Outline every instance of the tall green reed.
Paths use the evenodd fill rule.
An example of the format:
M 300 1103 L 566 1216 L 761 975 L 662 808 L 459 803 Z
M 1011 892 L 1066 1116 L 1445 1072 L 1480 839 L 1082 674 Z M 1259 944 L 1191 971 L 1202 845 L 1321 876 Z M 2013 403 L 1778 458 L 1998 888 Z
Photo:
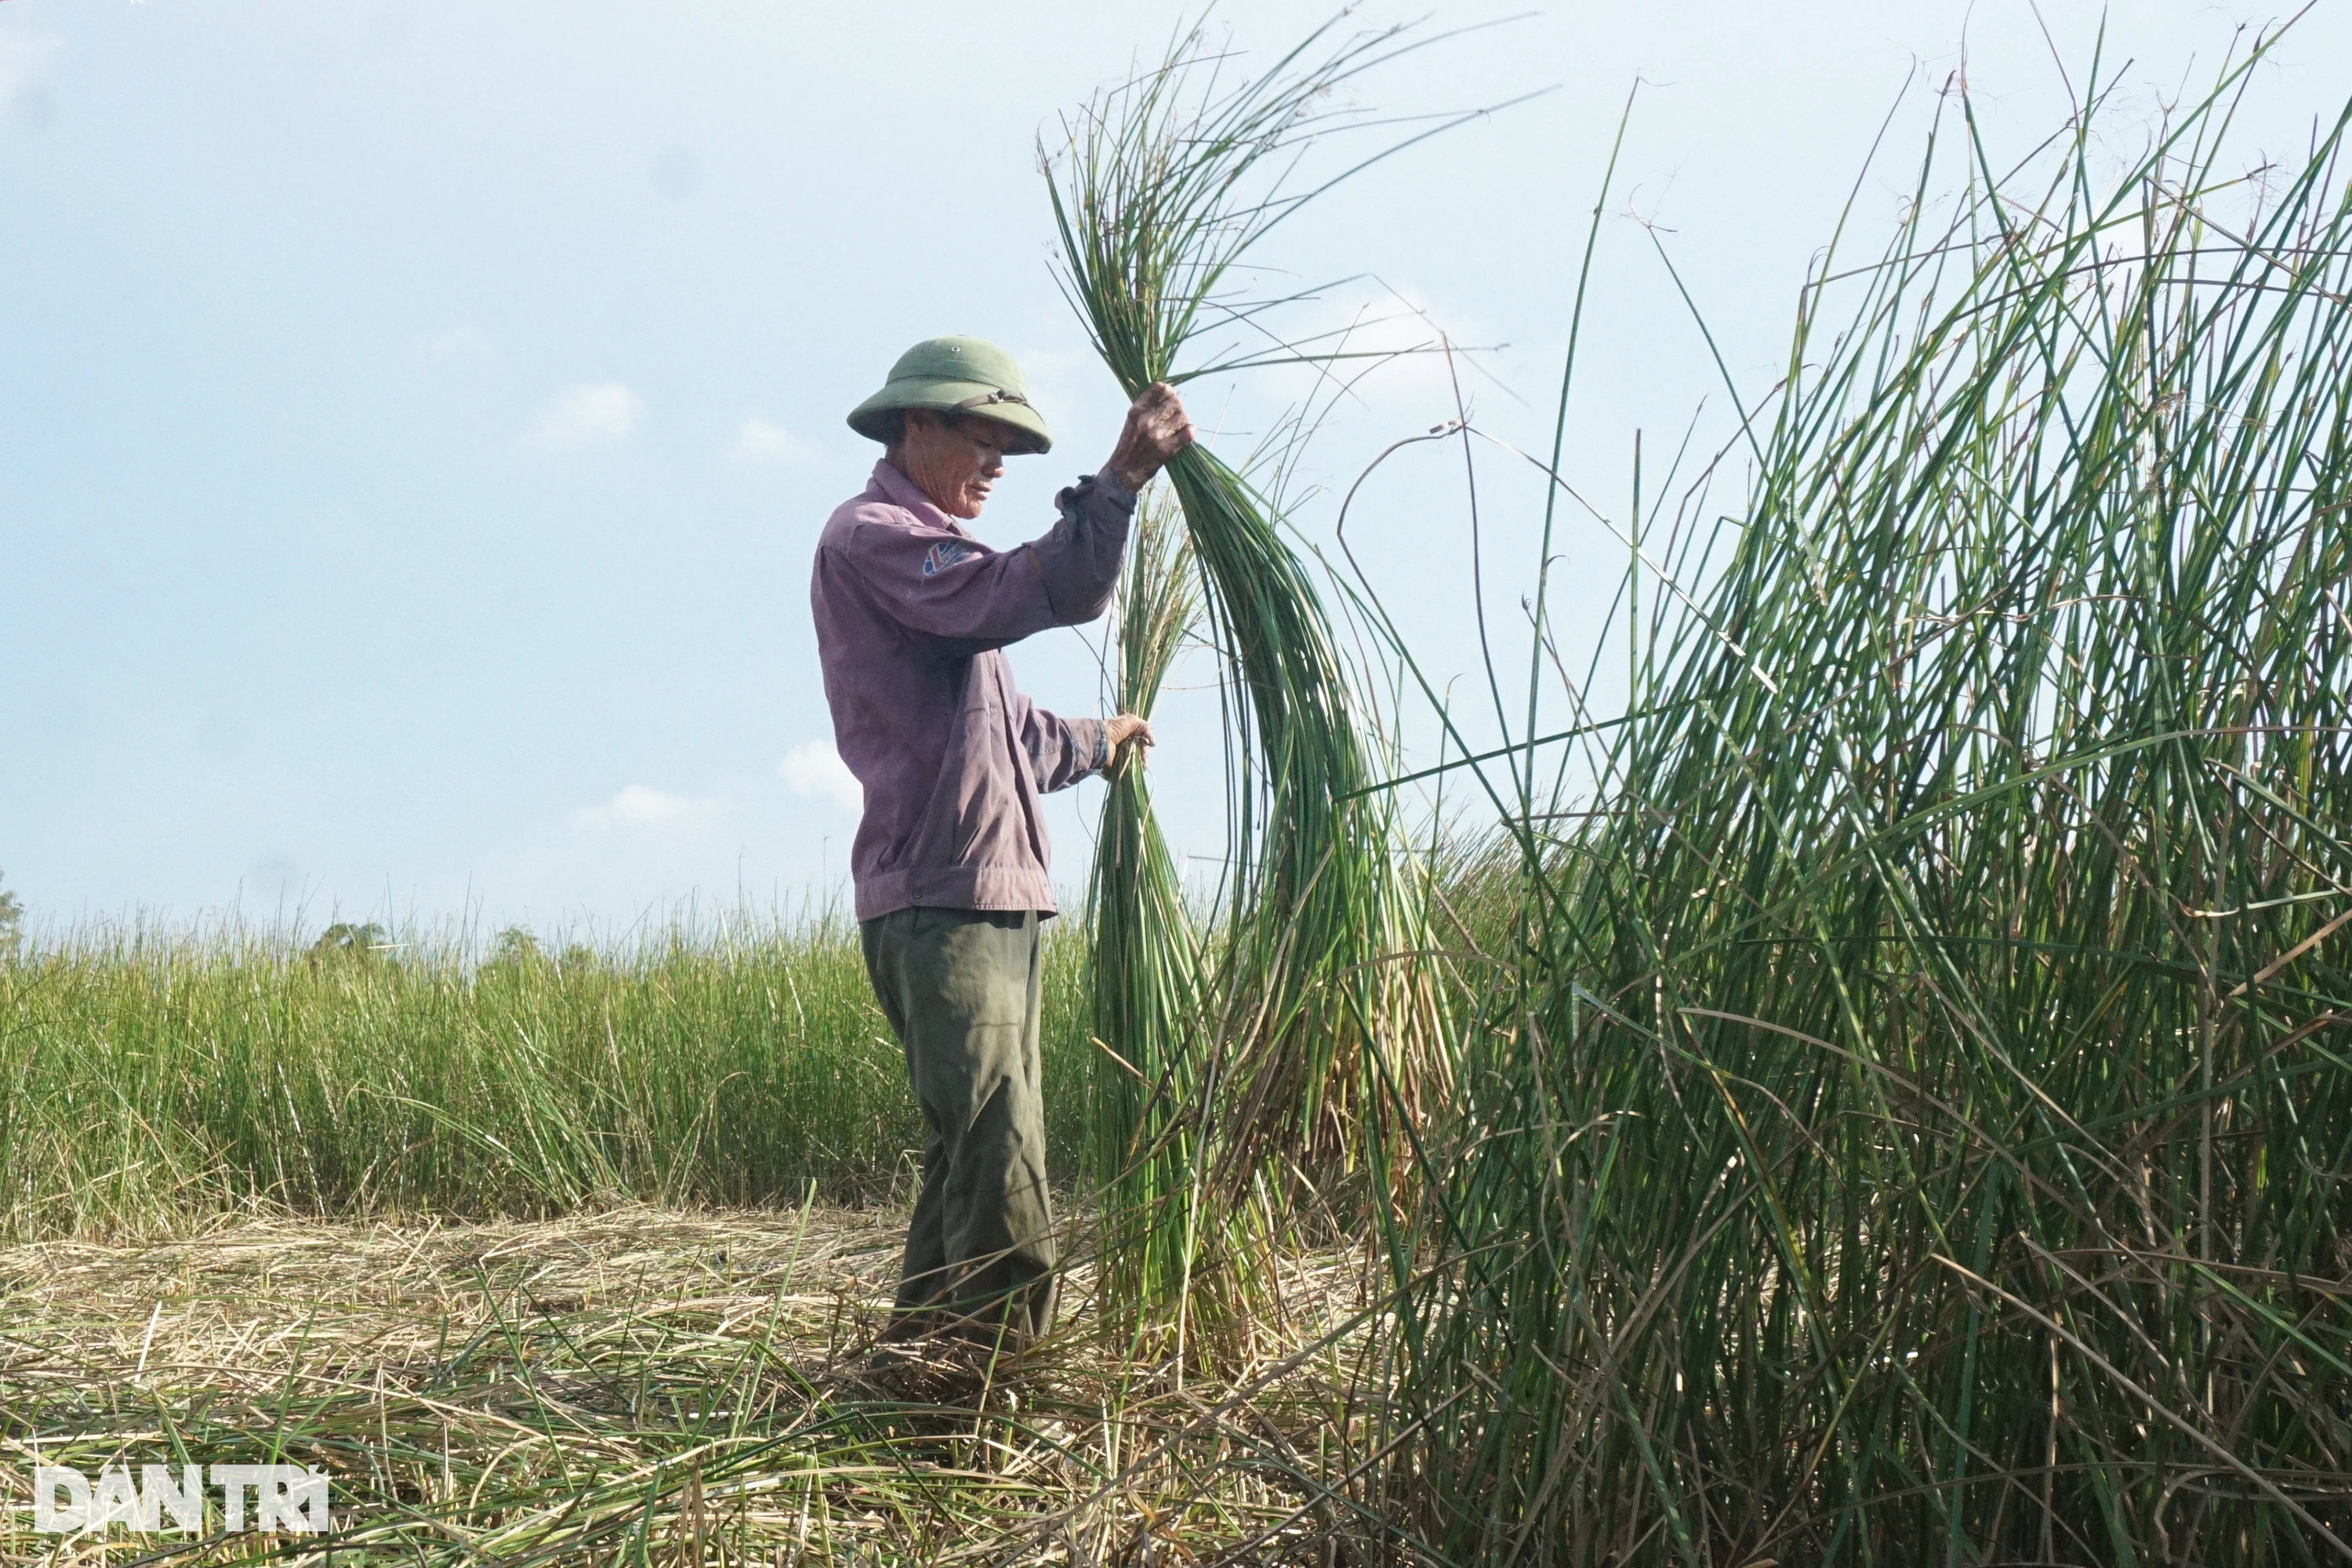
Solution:
M 1640 551 L 1649 613 L 1615 612 L 1633 677 L 1626 720 L 1587 733 L 1546 791 L 1531 762 L 1486 787 L 1516 807 L 1477 885 L 1498 997 L 1465 1046 L 1461 1140 L 1427 1214 L 1437 1268 L 1398 1339 L 1417 1453 L 1391 1478 L 1461 1560 L 1488 1563 L 2305 1563 L 2352 1559 L 2352 763 L 2342 700 L 2352 647 L 2352 188 L 2341 175 L 2342 117 L 2300 162 L 2244 177 L 2226 132 L 2260 49 L 2115 173 L 2101 91 L 2026 164 L 1997 170 L 1965 93 L 1941 117 L 1892 249 L 1861 268 L 1831 250 L 1804 290 L 1782 386 L 1738 438 L 1753 470 L 1740 515 L 1704 527 L 1707 482 L 1602 522 Z M 1957 182 L 1958 209 L 1931 227 L 1937 191 Z

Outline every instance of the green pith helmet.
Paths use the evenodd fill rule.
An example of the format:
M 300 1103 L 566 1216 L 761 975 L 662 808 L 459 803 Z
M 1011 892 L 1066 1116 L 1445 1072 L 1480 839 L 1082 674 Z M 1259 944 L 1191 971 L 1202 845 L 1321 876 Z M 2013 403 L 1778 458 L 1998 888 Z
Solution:
M 971 337 L 946 336 L 921 341 L 898 358 L 882 389 L 860 403 L 846 417 L 851 429 L 871 439 L 888 442 L 888 413 L 914 409 L 970 414 L 1005 425 L 1017 434 L 1018 442 L 1006 450 L 1020 453 L 1049 452 L 1052 440 L 1043 419 L 1030 405 L 1021 370 L 1009 353 L 991 343 Z

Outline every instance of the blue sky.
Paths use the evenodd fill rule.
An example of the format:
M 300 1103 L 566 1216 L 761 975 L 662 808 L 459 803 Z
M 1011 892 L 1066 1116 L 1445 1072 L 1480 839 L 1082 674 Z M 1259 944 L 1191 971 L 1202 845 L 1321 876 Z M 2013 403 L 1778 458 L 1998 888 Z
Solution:
M 0 868 L 42 925 L 240 909 L 250 918 L 446 918 L 613 929 L 689 896 L 791 906 L 838 882 L 856 813 L 832 764 L 804 596 L 814 533 L 877 455 L 840 422 L 908 341 L 945 331 L 990 336 L 1022 355 L 1060 444 L 1013 467 L 980 528 L 1003 544 L 1045 527 L 1052 491 L 1107 453 L 1121 409 L 1054 284 L 1035 139 L 1059 114 L 1162 46 L 1184 8 L 1160 4 L 627 6 L 593 0 L 5 0 L 0 18 Z M 1642 228 L 1656 224 L 1747 385 L 1769 386 L 1799 283 L 1907 78 L 1885 165 L 1861 186 L 1858 220 L 1885 231 L 1937 85 L 1963 64 L 1994 134 L 2020 146 L 2056 126 L 2066 99 L 2025 0 L 1695 0 L 1638 6 L 1567 4 L 1429 51 L 1366 87 L 1367 101 L 1412 112 L 1556 91 L 1399 158 L 1299 219 L 1266 258 L 1307 278 L 1371 274 L 1306 309 L 1315 325 L 1401 299 L 1465 343 L 1496 344 L 1465 382 L 1480 425 L 1543 445 L 1578 249 L 1616 116 L 1637 77 L 1643 86 L 1602 242 L 1570 467 L 1597 494 L 1622 490 L 1634 431 L 1675 437 L 1720 384 Z M 1468 551 L 1457 455 L 1384 469 L 1349 530 L 1434 669 L 1471 669 Z M 2278 8 L 2134 0 L 2107 20 L 2136 113 L 2212 72 L 2236 26 Z M 2325 0 L 2263 73 L 2245 145 L 2289 151 L 2352 89 L 2352 3 Z M 1441 363 L 1404 363 L 1338 408 L 1301 479 L 1340 489 L 1384 444 L 1453 413 Z M 1179 839 L 1213 855 L 1222 815 L 1213 700 L 1176 697 L 1156 765 Z M 1486 498 L 1489 604 L 1513 605 L 1533 569 L 1534 491 L 1497 472 Z M 1015 671 L 1047 707 L 1095 711 L 1100 685 L 1093 646 L 1066 631 L 1015 650 Z M 1193 397 L 1222 446 L 1243 450 L 1299 382 L 1267 376 Z M 1285 46 L 1329 7 L 1263 0 L 1219 14 L 1240 48 Z M 1617 570 L 1617 548 L 1599 535 L 1567 539 L 1570 635 Z M 1059 880 L 1081 884 L 1092 787 L 1055 800 Z M 2099 8 L 2045 0 L 2041 11 L 2070 67 L 2087 61 Z M 1503 18 L 1517 6 L 1440 4 L 1438 26 Z M 1367 22 L 1411 19 L 1423 7 L 1366 5 Z M 1303 527 L 1328 526 L 1328 494 L 1302 508 Z

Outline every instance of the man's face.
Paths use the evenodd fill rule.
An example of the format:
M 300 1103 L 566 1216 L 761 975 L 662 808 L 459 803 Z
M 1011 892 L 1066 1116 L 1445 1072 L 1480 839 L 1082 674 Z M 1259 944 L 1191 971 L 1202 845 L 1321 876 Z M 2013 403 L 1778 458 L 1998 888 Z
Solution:
M 937 506 L 952 517 L 968 521 L 979 517 L 996 479 L 1003 473 L 1003 454 L 1019 437 L 1002 424 L 965 415 L 939 415 L 919 410 L 907 414 L 903 450 L 906 476 Z

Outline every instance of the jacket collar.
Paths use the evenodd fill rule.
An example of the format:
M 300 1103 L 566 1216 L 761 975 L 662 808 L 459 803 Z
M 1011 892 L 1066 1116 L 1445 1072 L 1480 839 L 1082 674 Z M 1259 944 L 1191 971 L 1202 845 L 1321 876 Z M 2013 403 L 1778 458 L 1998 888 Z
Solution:
M 968 532 L 960 521 L 950 516 L 933 503 L 886 458 L 877 461 L 872 474 L 872 488 L 879 492 L 883 499 L 913 513 L 919 521 L 927 525 L 960 534 Z

